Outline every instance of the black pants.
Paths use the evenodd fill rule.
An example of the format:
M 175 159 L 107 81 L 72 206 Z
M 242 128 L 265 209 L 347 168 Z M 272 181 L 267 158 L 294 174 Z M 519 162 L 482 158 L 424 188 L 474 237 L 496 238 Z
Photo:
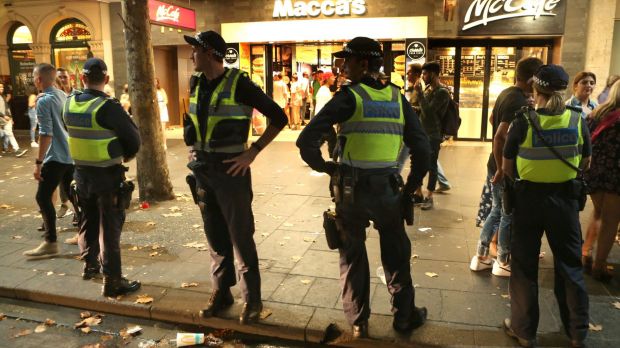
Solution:
M 410 272 L 411 243 L 405 231 L 400 205 L 401 195 L 395 181 L 395 174 L 366 175 L 362 170 L 354 191 L 354 203 L 338 202 L 336 206 L 336 213 L 342 219 L 344 236 L 343 247 L 339 249 L 340 257 L 340 272 L 343 306 L 346 318 L 352 326 L 366 322 L 370 315 L 370 284 L 369 265 L 365 243 L 366 237 L 366 229 L 369 225 L 369 220 L 373 220 L 375 226 L 379 232 L 382 265 L 384 269 L 388 290 L 391 295 L 392 312 L 397 320 L 408 320 L 412 312 L 415 295 Z
M 68 192 L 73 179 L 74 165 L 52 161 L 44 163 L 41 169 L 41 181 L 39 181 L 36 197 L 43 219 L 45 227 L 45 240 L 48 242 L 57 242 L 56 223 L 56 212 L 52 200 L 53 193 L 59 185 Z
M 428 191 L 433 192 L 435 191 L 437 181 L 438 169 L 437 163 L 439 155 L 440 149 L 440 145 L 442 141 L 441 139 L 429 138 L 431 151 L 430 156 L 430 161 L 429 174 L 427 186 Z
M 570 338 L 581 341 L 587 336 L 589 322 L 588 315 L 588 296 L 585 288 L 581 260 L 581 233 L 577 201 L 567 185 L 555 184 L 539 185 L 520 182 L 516 187 L 516 199 L 513 217 L 513 228 L 511 244 L 512 257 L 511 262 L 512 271 L 510 282 L 512 327 L 521 338 L 535 339 L 539 318 L 538 287 L 538 268 L 542 234 L 546 232 L 547 238 L 554 257 L 554 265 L 555 279 L 554 290 L 560 311 L 560 315 L 565 331 Z
M 222 160 L 236 156 L 236 155 L 200 155 L 200 166 L 192 169 L 197 181 L 199 204 L 202 215 L 206 237 L 210 245 L 210 252 L 212 259 L 211 272 L 214 289 L 226 289 L 236 285 L 236 279 L 234 262 L 236 256 L 238 268 L 238 276 L 241 282 L 241 287 L 244 300 L 249 303 L 256 303 L 261 301 L 261 282 L 256 247 L 253 236 L 255 230 L 254 219 L 251 206 L 253 195 L 251 184 L 251 175 L 249 171 L 243 176 L 232 176 L 225 173 L 229 166 L 221 163 Z
M 110 277 L 120 277 L 122 273 L 121 268 L 120 237 L 125 218 L 125 210 L 118 206 L 119 187 L 124 178 L 124 169 L 120 166 L 104 168 L 82 167 L 77 166 L 76 174 L 78 197 L 82 211 L 78 240 L 82 259 L 87 267 L 96 268 L 100 266 L 104 275 Z

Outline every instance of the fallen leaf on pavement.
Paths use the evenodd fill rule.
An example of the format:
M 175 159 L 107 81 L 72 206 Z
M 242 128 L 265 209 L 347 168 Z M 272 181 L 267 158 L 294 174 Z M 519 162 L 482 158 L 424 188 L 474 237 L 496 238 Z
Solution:
M 206 246 L 206 244 L 204 243 L 200 243 L 195 241 L 193 242 L 184 244 L 183 246 L 191 248 L 197 248 L 197 249 L 201 248 L 205 248 Z
M 100 324 L 102 320 L 102 318 L 98 316 L 91 316 L 93 317 L 88 317 L 79 322 L 74 324 L 75 329 L 76 328 L 81 328 L 91 326 L 96 326 Z
M 291 223 L 284 223 L 283 226 L 286 227 L 290 227 L 295 226 Z
M 146 223 L 146 226 L 154 226 L 157 224 L 155 223 L 156 222 L 150 221 Z
M 19 235 L 15 235 L 15 236 L 10 237 L 13 239 L 22 239 L 23 237 Z
M 283 242 L 280 242 L 279 245 L 281 246 L 283 246 L 287 243 Z
M 23 218 L 29 217 L 32 215 L 30 214 L 24 214 L 20 216 Z
M 135 303 L 142 304 L 147 304 L 152 303 L 154 299 L 146 294 L 142 294 L 144 295 L 138 295 L 138 297 L 135 302 Z
M 2 204 L 1 206 L 0 204 L 0 209 L 12 209 L 12 206 L 10 206 L 6 204 Z
M 416 259 L 420 257 L 419 256 L 418 254 L 413 254 L 412 257 L 412 259 Z
M 501 297 L 505 299 L 508 299 L 510 296 L 507 294 L 502 294 Z
M 311 283 L 312 281 L 307 279 L 303 279 L 302 281 L 301 279 L 301 283 L 305 285 L 307 285 Z
M 302 257 L 300 256 L 292 256 L 291 259 L 294 262 L 299 262 L 297 261 L 301 260 Z
M 271 315 L 272 313 L 273 312 L 269 309 L 265 309 L 261 311 L 260 315 L 260 319 L 265 319 Z
M 41 324 L 37 326 L 36 327 L 34 330 L 35 333 L 41 333 L 46 331 L 46 329 L 47 329 L 45 324 Z
M 620 310 L 620 302 L 615 302 L 613 303 L 612 303 L 615 308 Z
M 175 213 L 163 214 L 162 215 L 162 216 L 167 218 L 170 217 L 182 217 L 183 215 L 182 213 L 178 212 Z
M 86 311 L 85 312 L 81 312 L 80 314 L 80 318 L 83 319 L 93 316 L 92 315 L 90 312 Z
M 112 335 L 104 335 L 100 337 L 101 341 L 104 342 L 111 340 L 114 338 Z
M 136 246 L 134 246 L 128 249 L 131 251 L 136 251 L 140 249 Z
M 592 331 L 602 331 L 603 329 L 602 325 L 596 325 L 592 323 L 590 323 L 589 326 L 589 330 Z
M 45 274 L 48 276 L 52 275 L 55 273 L 53 271 L 49 271 Z
M 155 251 L 156 252 L 149 253 L 149 256 L 152 257 L 159 255 L 159 253 Z
M 143 329 L 139 326 L 134 326 L 126 329 L 126 333 L 132 336 L 134 336 L 141 332 L 142 330 Z
M 20 331 L 12 337 L 16 338 L 21 337 L 29 335 L 33 333 L 33 331 L 29 329 L 25 329 Z
M 151 246 L 151 250 L 155 250 L 162 249 L 163 247 L 157 244 L 155 244 Z
M 54 325 L 57 323 L 53 320 L 48 318 L 48 320 L 47 318 L 44 322 L 45 325 L 50 326 Z
M 199 228 L 202 226 L 198 224 L 194 224 L 193 226 L 192 224 L 192 228 Z
M 425 275 L 432 278 L 434 277 L 438 277 L 438 274 L 431 272 L 425 272 Z
M 303 240 L 305 242 L 314 242 L 314 238 L 306 237 L 304 237 Z
M 172 212 L 177 212 L 182 210 L 177 206 L 173 206 L 168 209 Z
M 422 227 L 424 228 L 419 228 L 418 231 L 423 232 L 427 232 L 432 230 L 432 228 L 428 227 Z
M 184 282 L 181 284 L 181 288 L 186 288 L 195 287 L 199 286 L 199 284 L 195 282 L 187 283 L 188 282 Z
M 4 320 L 6 317 L 7 316 L 3 313 L 0 313 L 0 321 Z
M 313 214 L 312 217 L 314 218 L 318 218 L 322 216 L 319 214 Z
M 86 334 L 90 333 L 93 330 L 88 326 L 80 328 L 81 331 Z

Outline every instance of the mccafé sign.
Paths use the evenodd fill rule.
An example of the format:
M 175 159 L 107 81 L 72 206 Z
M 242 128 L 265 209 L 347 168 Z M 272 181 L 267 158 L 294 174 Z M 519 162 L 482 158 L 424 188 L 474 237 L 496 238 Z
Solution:
M 471 0 L 458 2 L 460 19 L 459 34 L 464 35 L 495 34 L 563 34 L 566 8 L 566 0 Z
M 365 0 L 339 0 L 309 1 L 274 0 L 274 5 L 273 18 L 284 18 L 291 17 L 296 18 L 326 16 L 350 16 L 355 15 L 360 16 L 366 13 L 367 9 Z
M 149 0 L 148 3 L 150 22 L 161 25 L 184 29 L 195 30 L 196 28 L 195 11 L 191 9 L 185 8 L 155 0 Z

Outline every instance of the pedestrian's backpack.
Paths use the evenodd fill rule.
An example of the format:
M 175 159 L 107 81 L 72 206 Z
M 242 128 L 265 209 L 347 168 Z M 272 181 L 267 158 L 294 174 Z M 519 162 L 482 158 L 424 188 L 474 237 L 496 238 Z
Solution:
M 459 110 L 459 104 L 454 100 L 450 92 L 447 88 L 445 89 L 449 92 L 450 98 L 446 112 L 440 120 L 441 124 L 441 129 L 442 135 L 447 136 L 457 136 L 458 130 L 461 124 L 461 120 Z

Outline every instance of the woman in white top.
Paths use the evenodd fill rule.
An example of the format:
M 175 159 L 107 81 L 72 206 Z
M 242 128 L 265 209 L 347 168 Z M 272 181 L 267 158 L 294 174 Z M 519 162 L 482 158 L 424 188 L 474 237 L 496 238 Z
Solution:
M 301 109 L 303 102 L 303 87 L 298 78 L 297 74 L 295 73 L 292 78 L 291 87 L 291 117 L 293 125 L 293 129 L 299 130 L 301 126 Z
M 330 87 L 334 84 L 335 79 L 333 75 L 325 76 L 324 74 L 324 78 L 321 82 L 321 86 L 318 91 L 316 96 L 315 115 L 317 115 L 324 106 L 331 100 L 333 96 Z
M 283 74 L 279 73 L 274 76 L 273 89 L 273 99 L 283 110 L 287 116 L 289 120 L 289 124 L 288 125 L 291 129 L 291 120 L 290 115 L 288 111 L 288 101 L 290 94 L 288 87 L 282 80 L 282 75 Z
M 159 108 L 161 127 L 162 125 L 162 131 L 163 145 L 164 149 L 167 149 L 166 140 L 166 126 L 169 121 L 169 118 L 167 106 L 168 100 L 167 95 L 164 89 L 160 86 L 160 82 L 158 78 L 155 78 L 157 93 L 157 99 Z

